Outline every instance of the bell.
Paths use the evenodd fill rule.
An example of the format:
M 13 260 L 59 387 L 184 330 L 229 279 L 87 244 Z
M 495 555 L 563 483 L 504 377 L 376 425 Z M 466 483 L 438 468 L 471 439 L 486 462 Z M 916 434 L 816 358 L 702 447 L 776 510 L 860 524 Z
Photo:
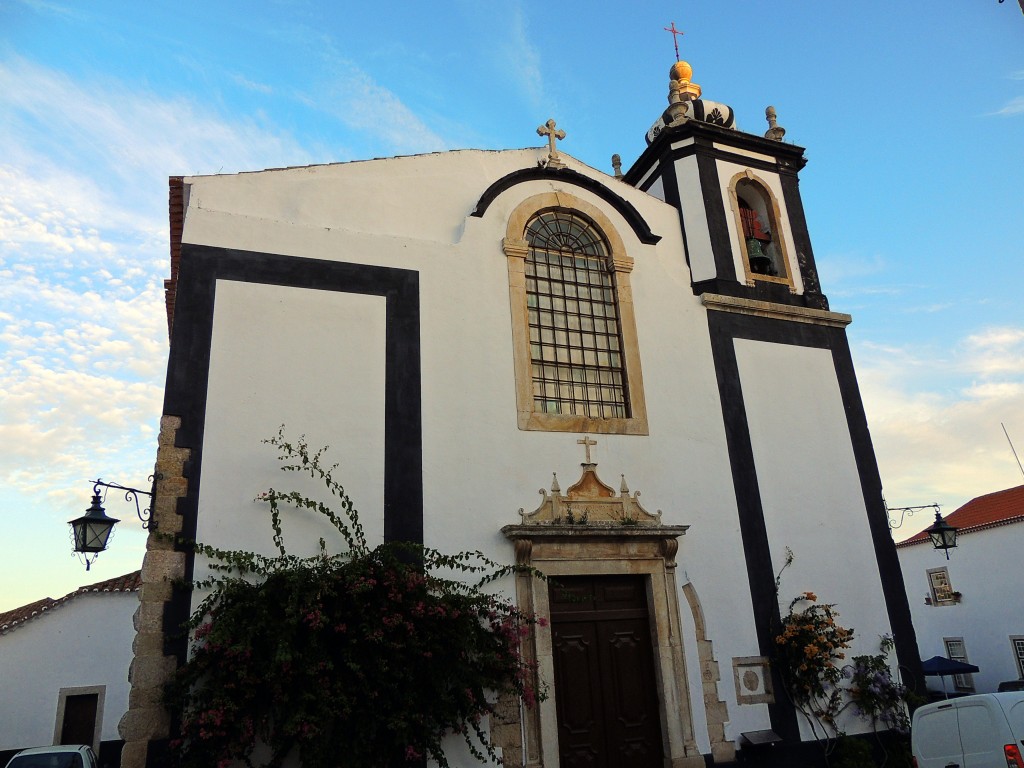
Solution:
M 773 276 L 775 275 L 775 270 L 771 258 L 765 254 L 760 241 L 752 237 L 746 240 L 749 265 L 752 273 Z

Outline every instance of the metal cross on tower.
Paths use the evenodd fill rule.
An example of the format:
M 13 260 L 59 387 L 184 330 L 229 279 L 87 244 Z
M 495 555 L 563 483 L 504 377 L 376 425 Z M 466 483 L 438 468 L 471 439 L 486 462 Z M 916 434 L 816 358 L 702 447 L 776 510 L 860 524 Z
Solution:
M 683 35 L 685 33 L 675 28 L 674 21 L 673 21 L 670 28 L 662 28 L 666 31 L 668 31 L 673 35 L 673 39 L 675 50 L 676 60 L 679 61 L 680 59 L 678 44 L 678 37 Z

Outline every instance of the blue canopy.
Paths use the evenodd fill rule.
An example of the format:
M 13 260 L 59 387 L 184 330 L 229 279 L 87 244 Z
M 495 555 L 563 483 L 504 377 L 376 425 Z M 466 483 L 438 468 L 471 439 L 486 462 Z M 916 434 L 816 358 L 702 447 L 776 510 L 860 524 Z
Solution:
M 940 656 L 935 656 L 922 662 L 922 671 L 925 676 L 941 676 L 979 672 L 979 668 L 975 665 L 954 660 Z

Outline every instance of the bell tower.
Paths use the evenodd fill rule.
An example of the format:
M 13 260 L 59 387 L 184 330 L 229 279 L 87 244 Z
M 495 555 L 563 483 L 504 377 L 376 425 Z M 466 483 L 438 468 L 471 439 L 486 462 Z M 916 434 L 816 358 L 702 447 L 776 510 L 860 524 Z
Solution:
M 769 129 L 761 136 L 737 130 L 734 112 L 729 106 L 701 98 L 702 88 L 693 81 L 693 70 L 689 62 L 678 60 L 671 66 L 667 109 L 647 133 L 647 148 L 624 176 L 624 181 L 677 207 L 695 294 L 722 296 L 817 310 L 828 310 L 827 298 L 821 293 L 799 190 L 798 173 L 806 163 L 803 148 L 781 141 L 786 131 L 778 125 L 774 107 L 765 110 Z

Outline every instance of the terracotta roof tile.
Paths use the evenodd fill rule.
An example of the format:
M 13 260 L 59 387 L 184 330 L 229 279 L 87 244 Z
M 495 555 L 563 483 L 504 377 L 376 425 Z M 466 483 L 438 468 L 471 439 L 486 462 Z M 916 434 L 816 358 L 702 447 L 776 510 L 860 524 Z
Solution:
M 959 529 L 958 535 L 1003 525 L 1024 521 L 1024 485 L 988 494 L 974 498 L 944 518 L 947 523 Z M 907 546 L 927 541 L 929 537 L 924 530 L 896 545 L 898 547 Z
M 5 634 L 18 628 L 26 622 L 56 608 L 60 607 L 80 595 L 101 592 L 137 592 L 141 587 L 141 571 L 137 570 L 131 573 L 81 587 L 59 599 L 45 598 L 0 614 L 0 635 Z

